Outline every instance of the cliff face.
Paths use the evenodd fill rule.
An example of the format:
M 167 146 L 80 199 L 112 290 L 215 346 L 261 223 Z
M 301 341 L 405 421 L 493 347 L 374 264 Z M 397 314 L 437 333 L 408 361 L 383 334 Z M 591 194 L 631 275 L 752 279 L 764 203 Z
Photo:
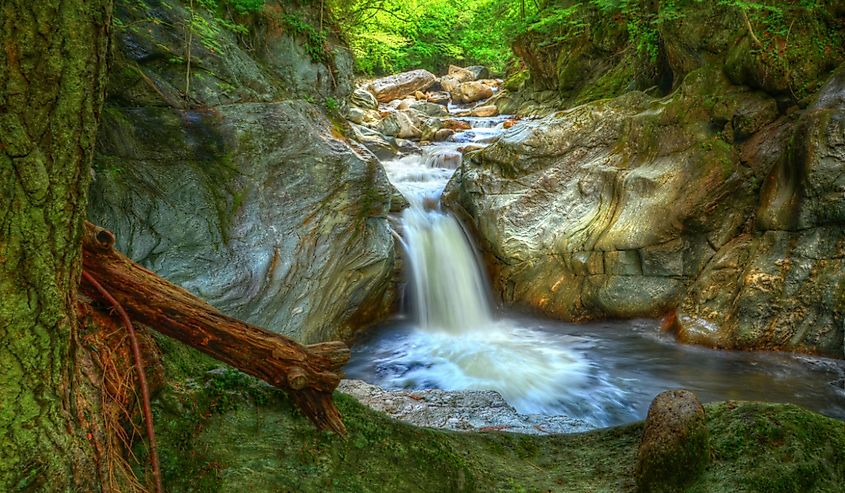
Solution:
M 90 193 L 90 219 L 116 232 L 119 247 L 138 262 L 196 293 L 229 314 L 307 342 L 350 336 L 357 327 L 383 315 L 391 304 L 388 285 L 393 266 L 393 242 L 386 219 L 390 198 L 389 186 L 381 166 L 370 152 L 346 143 L 340 130 L 315 103 L 290 98 L 300 96 L 310 101 L 345 97 L 351 88 L 351 56 L 332 34 L 317 48 L 308 34 L 317 29 L 319 15 L 309 7 L 293 7 L 288 3 L 268 2 L 262 11 L 245 17 L 225 17 L 197 7 L 192 15 L 185 1 L 118 2 L 111 89 L 98 139 L 94 181 Z M 190 73 L 185 47 L 191 39 Z M 190 81 L 186 97 L 186 76 Z
M 654 74 L 653 79 L 628 78 L 628 87 L 603 85 L 606 77 L 636 69 L 625 56 L 610 56 L 616 48 L 599 49 L 601 24 L 559 51 L 554 78 L 536 47 L 526 59 L 535 88 L 546 88 L 545 104 L 572 108 L 514 126 L 493 147 L 471 154 L 449 188 L 450 203 L 466 212 L 478 231 L 504 302 L 531 307 L 564 319 L 658 316 L 668 313 L 683 340 L 728 348 L 794 350 L 843 357 L 845 222 L 842 194 L 845 174 L 843 82 L 845 67 L 830 72 L 842 59 L 843 14 L 832 8 L 798 18 L 799 10 L 787 12 L 790 40 L 747 26 L 741 14 L 728 15 L 719 5 L 695 10 L 693 3 L 676 18 L 659 24 L 655 65 L 636 70 L 638 74 Z M 502 97 L 505 104 L 520 102 L 522 109 L 537 110 L 537 99 L 521 94 Z M 564 76 L 581 59 L 583 80 L 573 85 Z M 613 37 L 614 42 L 630 43 L 630 32 Z

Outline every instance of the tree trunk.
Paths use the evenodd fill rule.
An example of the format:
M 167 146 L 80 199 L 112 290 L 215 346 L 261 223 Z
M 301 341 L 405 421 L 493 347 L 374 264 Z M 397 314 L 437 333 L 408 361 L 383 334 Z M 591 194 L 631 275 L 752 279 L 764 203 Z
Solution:
M 132 319 L 286 391 L 304 414 L 320 429 L 329 429 L 345 435 L 345 427 L 331 397 L 340 380 L 340 369 L 349 359 L 349 350 L 342 342 L 331 342 L 305 346 L 283 336 L 224 315 L 207 303 L 185 290 L 165 280 L 131 260 L 113 248 L 115 239 L 112 233 L 86 222 L 86 231 L 83 238 L 83 262 L 86 273 L 92 275 L 126 310 Z M 100 300 L 103 296 L 90 283 L 82 283 L 85 294 Z
M 0 491 L 97 491 L 101 489 L 96 451 L 90 442 L 101 424 L 98 397 L 87 392 L 81 376 L 75 309 L 80 272 L 80 250 L 94 142 L 105 90 L 112 0 L 4 0 L 0 7 L 0 211 Z

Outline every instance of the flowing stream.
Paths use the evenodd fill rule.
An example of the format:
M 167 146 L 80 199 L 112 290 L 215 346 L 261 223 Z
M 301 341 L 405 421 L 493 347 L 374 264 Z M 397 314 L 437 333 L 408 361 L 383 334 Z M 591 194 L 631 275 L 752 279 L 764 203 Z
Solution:
M 461 145 L 485 145 L 502 133 L 506 117 L 461 118 L 473 127 L 454 136 L 452 141 L 425 147 L 423 153 L 383 162 L 390 179 L 411 205 L 402 212 L 399 227 L 407 260 L 405 270 L 408 276 L 405 314 L 377 330 L 354 346 L 346 374 L 389 389 L 496 390 L 522 414 L 565 414 L 599 428 L 643 419 L 653 396 L 664 390 L 683 387 L 695 391 L 703 401 L 738 399 L 795 403 L 845 420 L 845 364 L 839 361 L 787 354 L 723 352 L 682 345 L 660 333 L 655 321 L 606 322 L 578 325 L 496 313 L 491 306 L 488 285 L 470 239 L 460 222 L 440 205 L 440 196 L 450 177 L 461 164 Z

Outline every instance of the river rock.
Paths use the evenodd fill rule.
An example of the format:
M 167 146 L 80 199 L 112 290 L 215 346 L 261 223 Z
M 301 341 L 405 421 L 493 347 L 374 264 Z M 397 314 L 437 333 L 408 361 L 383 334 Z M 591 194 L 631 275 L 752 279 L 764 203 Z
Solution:
M 92 221 L 116 232 L 117 247 L 139 263 L 198 295 L 230 315 L 308 343 L 348 337 L 363 324 L 389 309 L 389 288 L 393 263 L 393 242 L 387 220 L 391 191 L 382 167 L 369 153 L 361 155 L 331 134 L 332 126 L 315 105 L 299 102 L 224 105 L 212 111 L 179 111 L 164 107 L 128 108 L 109 106 L 104 110 L 94 166 L 96 177 L 90 190 L 89 215 Z
M 422 136 L 422 132 L 414 123 L 414 121 L 408 112 L 395 110 L 389 112 L 389 114 L 377 124 L 377 130 L 387 136 L 392 136 L 407 139 L 418 139 Z
M 360 108 L 365 109 L 378 110 L 378 102 L 371 92 L 363 88 L 358 88 L 350 95 L 350 102 L 354 105 Z
M 465 70 L 471 72 L 473 76 L 473 80 L 490 79 L 490 72 L 488 68 L 484 66 L 477 65 L 475 66 L 470 66 L 465 68 Z
M 502 431 L 538 435 L 561 433 L 574 433 L 587 431 L 591 428 L 583 421 L 563 416 L 527 415 L 520 414 L 504 400 L 499 393 L 492 391 L 397 390 L 388 391 L 359 380 L 343 380 L 337 390 L 353 396 L 363 404 L 371 408 L 413 425 L 462 431 Z
M 452 97 L 455 92 L 459 90 L 461 83 L 461 81 L 455 78 L 447 76 L 445 76 L 440 79 L 440 85 L 443 91 L 449 93 Z
M 469 82 L 461 83 L 455 90 L 451 91 L 452 97 L 453 100 L 458 103 L 471 103 L 492 97 L 494 92 L 490 86 L 481 81 L 473 81 Z
M 348 109 L 346 113 L 346 118 L 352 122 L 358 124 L 362 124 L 367 116 L 366 111 L 358 107 L 353 106 Z
M 441 128 L 435 132 L 433 140 L 436 141 L 445 141 L 452 137 L 455 133 L 455 131 L 451 129 L 445 128 Z
M 439 105 L 447 106 L 451 99 L 450 93 L 443 91 L 428 93 L 427 98 L 428 101 Z
M 417 91 L 424 91 L 434 84 L 437 78 L 429 72 L 423 69 L 420 69 L 398 74 L 379 79 L 370 83 L 367 88 L 375 97 L 380 102 L 387 102 L 413 94 Z
M 470 111 L 470 115 L 476 117 L 491 117 L 497 115 L 498 111 L 495 105 L 485 105 L 474 108 Z
M 451 78 L 456 80 L 462 83 L 476 80 L 478 78 L 474 72 L 464 68 L 453 65 L 449 65 L 447 75 Z
M 424 101 L 417 101 L 409 106 L 410 108 L 421 112 L 429 116 L 436 117 L 444 117 L 449 115 L 447 108 L 441 105 L 432 102 Z
M 684 486 L 694 481 L 704 470 L 710 461 L 709 436 L 704 408 L 695 394 L 686 390 L 674 390 L 661 393 L 654 400 L 649 409 L 640 445 L 638 450 L 635 474 L 637 488 L 639 492 L 672 493 L 684 490 Z

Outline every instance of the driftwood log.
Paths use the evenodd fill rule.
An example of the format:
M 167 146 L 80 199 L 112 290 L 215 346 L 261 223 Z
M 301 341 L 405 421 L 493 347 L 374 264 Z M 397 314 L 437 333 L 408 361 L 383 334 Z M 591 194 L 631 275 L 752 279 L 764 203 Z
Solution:
M 114 248 L 115 238 L 111 232 L 87 222 L 83 240 L 83 268 L 105 287 L 109 292 L 126 310 L 132 319 L 281 389 L 285 390 L 300 410 L 321 430 L 332 430 L 342 435 L 346 432 L 341 416 L 332 400 L 332 393 L 339 383 L 341 367 L 349 360 L 349 349 L 341 342 L 329 342 L 305 346 L 283 336 L 227 316 L 189 292 L 165 280 L 134 262 Z M 82 289 L 85 294 L 99 301 L 103 301 L 103 295 L 87 282 L 82 282 Z

